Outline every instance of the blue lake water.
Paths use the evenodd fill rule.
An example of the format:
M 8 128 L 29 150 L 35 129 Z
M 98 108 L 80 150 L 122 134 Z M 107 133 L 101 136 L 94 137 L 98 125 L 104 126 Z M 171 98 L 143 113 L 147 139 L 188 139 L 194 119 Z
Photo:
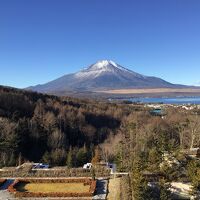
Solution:
M 200 104 L 200 97 L 175 97 L 171 98 L 135 98 L 125 99 L 133 102 L 150 103 L 155 103 L 172 104 Z

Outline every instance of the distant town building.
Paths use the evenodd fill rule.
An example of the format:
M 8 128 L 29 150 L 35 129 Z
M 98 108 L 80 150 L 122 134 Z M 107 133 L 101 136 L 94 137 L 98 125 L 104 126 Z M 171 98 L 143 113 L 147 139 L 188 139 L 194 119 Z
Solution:
M 161 116 L 161 117 L 166 115 L 166 111 L 164 109 L 158 108 L 156 108 L 150 111 L 150 113 L 151 115 L 156 116 Z

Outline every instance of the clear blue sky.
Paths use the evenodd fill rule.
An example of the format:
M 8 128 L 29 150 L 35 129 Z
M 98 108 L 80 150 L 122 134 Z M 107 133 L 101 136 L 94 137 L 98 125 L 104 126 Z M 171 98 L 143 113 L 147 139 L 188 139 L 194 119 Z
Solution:
M 194 84 L 200 81 L 200 0 L 0 0 L 0 84 L 23 88 L 28 86 L 47 82 L 65 74 L 77 71 L 101 59 L 110 59 L 141 74 L 158 76 L 174 83 L 189 84 Z

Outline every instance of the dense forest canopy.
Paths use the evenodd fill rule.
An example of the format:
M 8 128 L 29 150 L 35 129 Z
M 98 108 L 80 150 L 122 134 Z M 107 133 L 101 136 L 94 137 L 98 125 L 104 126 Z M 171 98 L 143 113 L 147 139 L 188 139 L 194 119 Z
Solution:
M 94 151 L 95 145 L 100 145 L 105 159 L 111 156 L 117 156 L 113 150 L 120 146 L 124 148 L 125 156 L 130 156 L 130 148 L 137 153 L 148 152 L 153 147 L 160 151 L 171 150 L 175 148 L 187 148 L 199 145 L 200 138 L 199 134 L 200 128 L 198 115 L 179 110 L 175 108 L 168 109 L 168 116 L 164 119 L 152 116 L 144 106 L 114 103 L 85 99 L 78 99 L 67 97 L 60 97 L 47 95 L 4 87 L 0 87 L 0 150 L 1 165 L 16 165 L 20 159 L 32 161 L 45 161 L 55 165 L 62 165 L 66 163 L 68 153 L 85 157 L 85 160 L 90 159 Z M 83 152 L 87 152 L 87 155 L 82 156 Z M 122 162 L 125 163 L 126 159 Z
M 32 161 L 43 161 L 48 162 L 54 165 L 61 165 L 66 164 L 67 154 L 69 153 L 79 157 L 83 156 L 84 152 L 87 152 L 85 160 L 90 159 L 91 155 L 94 150 L 94 146 L 104 142 L 110 135 L 115 135 L 121 124 L 123 116 L 130 114 L 130 110 L 119 105 L 100 102 L 92 100 L 81 100 L 68 97 L 59 97 L 46 95 L 9 88 L 1 87 L 0 90 L 0 154 L 1 166 L 10 165 L 16 165 L 20 159 Z M 75 163 L 74 166 L 79 165 L 83 163 Z

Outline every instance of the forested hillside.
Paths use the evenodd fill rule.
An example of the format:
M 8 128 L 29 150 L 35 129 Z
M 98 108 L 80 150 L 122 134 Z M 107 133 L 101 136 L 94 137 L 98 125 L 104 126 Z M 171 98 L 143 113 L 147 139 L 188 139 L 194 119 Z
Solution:
M 47 162 L 53 165 L 65 165 L 69 161 L 68 165 L 77 166 L 81 166 L 85 161 L 90 161 L 94 150 L 94 146 L 103 142 L 107 138 L 112 135 L 115 135 L 121 124 L 123 117 L 129 114 L 130 110 L 122 106 L 89 100 L 81 100 L 69 98 L 62 98 L 14 89 L 4 87 L 0 87 L 0 165 L 2 166 L 15 165 L 22 161 L 42 161 Z
M 190 181 L 194 187 L 193 190 L 194 194 L 200 187 L 200 163 L 199 159 L 191 159 L 188 155 L 186 150 L 196 147 L 200 147 L 200 111 L 198 107 L 193 106 L 193 110 L 187 110 L 181 107 L 169 106 L 165 107 L 167 115 L 163 117 L 151 115 L 150 112 L 151 108 L 136 104 L 107 102 L 85 99 L 78 99 L 67 97 L 58 97 L 4 87 L 0 87 L 0 167 L 7 166 L 15 166 L 25 161 L 46 162 L 52 166 L 61 165 L 66 165 L 69 167 L 77 167 L 81 166 L 86 162 L 90 162 L 92 159 L 97 161 L 102 160 L 116 162 L 118 171 L 129 172 L 129 177 L 123 179 L 121 186 L 121 195 L 126 199 L 171 199 L 171 195 L 169 191 L 170 183 L 174 181 Z M 155 177 L 157 182 L 157 187 L 151 187 L 148 185 L 149 175 Z M 166 159 L 174 160 L 171 164 Z
M 115 161 L 118 165 L 118 169 L 122 171 L 126 171 L 130 173 L 129 178 L 124 179 L 122 185 L 122 192 L 126 199 L 132 199 L 141 200 L 145 199 L 160 200 L 165 200 L 176 199 L 170 192 L 169 188 L 170 188 L 172 182 L 187 182 L 191 183 L 193 187 L 191 193 L 195 194 L 199 194 L 200 184 L 200 162 L 199 160 L 200 154 L 197 154 L 197 158 L 190 156 L 189 152 L 193 149 L 198 149 L 200 146 L 200 122 L 199 109 L 194 106 L 192 110 L 186 110 L 180 107 L 171 106 L 166 107 L 167 115 L 163 117 L 155 116 L 150 116 L 148 112 L 143 111 L 139 112 L 133 112 L 123 120 L 123 124 L 121 127 L 122 137 L 115 154 Z M 155 185 L 150 187 L 149 182 L 154 181 Z M 195 199 L 199 199 L 200 196 L 195 196 Z

